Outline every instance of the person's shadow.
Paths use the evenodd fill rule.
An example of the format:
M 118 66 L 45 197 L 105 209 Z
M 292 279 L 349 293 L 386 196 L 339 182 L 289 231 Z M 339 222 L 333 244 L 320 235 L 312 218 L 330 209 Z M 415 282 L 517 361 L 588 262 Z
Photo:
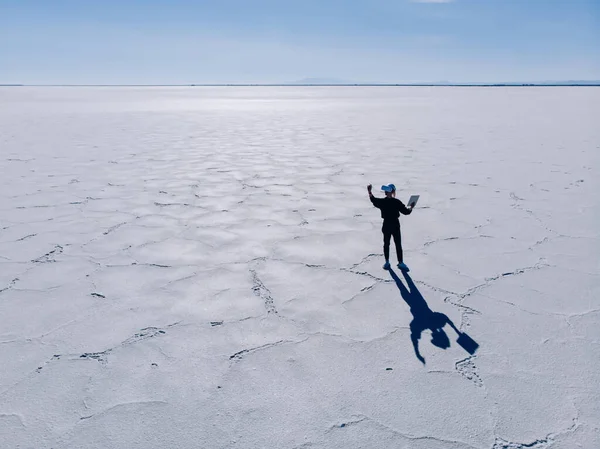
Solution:
M 397 285 L 403 298 L 409 306 L 414 319 L 410 322 L 411 338 L 415 353 L 418 359 L 425 365 L 425 360 L 419 350 L 419 340 L 423 331 L 427 329 L 431 330 L 432 337 L 431 342 L 436 346 L 443 349 L 450 347 L 450 340 L 443 328 L 447 323 L 458 335 L 457 343 L 470 354 L 474 354 L 479 346 L 474 340 L 465 333 L 460 331 L 450 319 L 444 314 L 432 311 L 408 274 L 409 273 L 403 272 L 408 288 L 403 283 L 393 270 L 389 269 L 390 273 Z

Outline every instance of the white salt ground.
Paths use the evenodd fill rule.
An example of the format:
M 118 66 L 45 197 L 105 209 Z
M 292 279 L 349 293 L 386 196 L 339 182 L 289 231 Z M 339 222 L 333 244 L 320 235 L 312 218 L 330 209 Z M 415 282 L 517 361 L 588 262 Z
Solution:
M 28 88 L 0 88 L 0 448 L 273 448 L 560 449 L 600 447 L 600 218 L 599 213 L 600 88 Z M 457 334 L 446 324 L 450 348 L 433 346 L 430 330 L 424 330 L 417 344 L 426 364 L 417 359 L 411 340 L 411 310 L 390 274 L 382 270 L 381 218 L 369 202 L 365 186 L 395 183 L 404 202 L 413 193 L 422 197 L 412 216 L 402 218 L 405 258 L 417 290 L 404 295 L 443 314 L 480 345 L 473 356 L 456 342 Z

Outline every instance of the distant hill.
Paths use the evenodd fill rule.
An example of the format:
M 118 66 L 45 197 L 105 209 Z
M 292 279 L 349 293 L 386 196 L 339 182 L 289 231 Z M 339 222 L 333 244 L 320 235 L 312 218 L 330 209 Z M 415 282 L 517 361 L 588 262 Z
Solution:
M 466 86 L 600 86 L 600 80 L 571 80 L 549 81 L 519 82 L 512 81 L 508 82 L 456 82 L 448 81 L 426 82 L 394 83 L 377 82 L 373 83 L 369 82 L 361 82 L 351 81 L 333 78 L 305 78 L 300 80 L 289 83 L 284 83 L 281 85 L 316 86 L 320 85 L 373 86 Z
M 546 81 L 538 83 L 534 83 L 534 84 L 545 85 L 600 85 L 600 80 L 568 80 L 564 81 Z
M 556 81 L 551 80 L 547 81 L 525 81 L 493 82 L 494 83 L 478 82 L 452 83 L 451 82 L 431 83 L 434 85 L 469 85 L 476 86 L 480 85 L 493 86 L 589 86 L 596 86 L 600 85 L 600 80 L 562 80 Z
M 289 83 L 285 84 L 296 85 L 346 85 L 357 84 L 351 81 L 333 78 L 318 78 L 306 78 Z

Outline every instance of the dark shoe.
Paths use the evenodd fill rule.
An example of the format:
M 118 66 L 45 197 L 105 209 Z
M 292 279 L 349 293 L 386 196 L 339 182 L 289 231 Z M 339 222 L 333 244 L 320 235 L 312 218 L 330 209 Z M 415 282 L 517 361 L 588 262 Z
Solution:
M 401 270 L 405 272 L 409 272 L 410 270 L 407 265 L 403 262 L 402 263 L 398 263 L 397 267 Z

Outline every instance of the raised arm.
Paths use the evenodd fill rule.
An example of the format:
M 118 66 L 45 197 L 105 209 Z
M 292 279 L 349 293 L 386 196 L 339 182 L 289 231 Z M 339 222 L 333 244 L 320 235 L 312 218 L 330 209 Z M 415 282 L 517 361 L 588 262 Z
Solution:
M 375 197 L 372 193 L 372 186 L 370 183 L 367 187 L 368 192 L 370 200 L 375 207 L 379 207 L 379 206 L 381 199 Z
M 447 322 L 454 330 L 459 336 L 461 335 L 461 331 L 457 328 L 450 318 L 449 319 L 446 315 L 447 321 Z
M 424 358 L 421 354 L 419 350 L 419 344 L 418 342 L 420 337 L 420 333 L 418 333 L 411 327 L 411 339 L 416 357 L 420 361 L 424 364 L 426 363 Z

